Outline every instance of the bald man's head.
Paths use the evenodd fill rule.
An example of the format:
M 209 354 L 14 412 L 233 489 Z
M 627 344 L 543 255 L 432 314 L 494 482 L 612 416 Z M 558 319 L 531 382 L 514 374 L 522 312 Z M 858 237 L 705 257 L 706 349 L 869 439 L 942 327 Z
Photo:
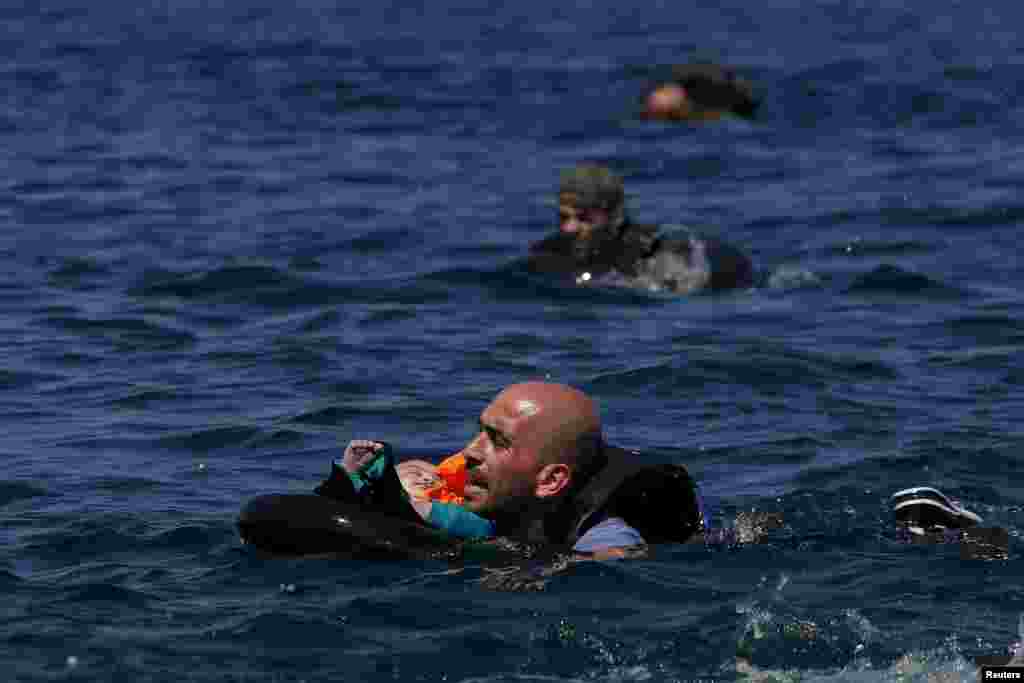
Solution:
M 582 392 L 566 385 L 538 382 L 509 385 L 482 412 L 480 434 L 464 449 L 469 469 L 466 497 L 467 507 L 479 513 L 496 512 L 557 495 L 567 489 L 572 480 L 573 472 L 582 457 L 586 457 L 600 441 L 601 425 L 594 402 Z
M 500 393 L 491 405 L 506 406 L 522 418 L 524 429 L 523 438 L 536 447 L 543 464 L 558 462 L 572 463 L 577 455 L 574 446 L 581 437 L 601 432 L 600 422 L 594 402 L 581 391 L 567 385 L 537 382 L 529 382 L 510 386 Z

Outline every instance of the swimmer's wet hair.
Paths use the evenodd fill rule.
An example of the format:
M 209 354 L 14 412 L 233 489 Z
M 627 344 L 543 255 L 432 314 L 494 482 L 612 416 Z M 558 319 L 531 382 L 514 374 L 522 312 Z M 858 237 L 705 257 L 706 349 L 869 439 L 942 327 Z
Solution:
M 623 204 L 625 197 L 623 180 L 605 167 L 597 164 L 586 163 L 562 171 L 559 195 L 562 202 L 568 203 L 578 208 L 613 211 Z
M 672 80 L 684 88 L 691 99 L 700 106 L 713 109 L 723 109 L 743 117 L 752 117 L 760 104 L 751 84 L 745 79 L 737 75 L 731 68 L 709 63 L 695 63 L 675 66 L 672 70 Z

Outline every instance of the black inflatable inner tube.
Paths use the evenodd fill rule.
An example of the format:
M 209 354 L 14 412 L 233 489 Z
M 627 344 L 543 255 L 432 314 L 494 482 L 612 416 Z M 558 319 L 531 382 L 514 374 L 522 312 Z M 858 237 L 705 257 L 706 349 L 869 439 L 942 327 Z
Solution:
M 417 558 L 446 556 L 457 550 L 462 541 L 426 524 L 407 521 L 370 506 L 353 501 L 342 501 L 311 493 L 263 494 L 248 501 L 241 509 L 237 524 L 242 542 L 267 553 L 293 556 L 335 554 L 371 558 Z M 439 449 L 427 451 L 422 449 L 404 449 L 396 455 L 396 461 L 420 459 L 436 462 L 460 448 Z
M 311 555 L 337 553 L 361 557 L 413 557 L 436 556 L 457 547 L 457 540 L 436 529 L 392 517 L 356 503 L 345 503 L 314 494 L 267 494 L 251 499 L 241 510 L 237 525 L 243 542 L 266 552 L 282 555 Z
M 305 556 L 329 554 L 372 559 L 428 558 L 455 560 L 527 559 L 568 550 L 554 545 L 523 543 L 511 538 L 465 539 L 453 536 L 426 523 L 397 495 L 400 505 L 390 509 L 355 499 L 355 491 L 343 492 L 349 480 L 341 473 L 342 487 L 318 487 L 323 495 L 312 493 L 282 493 L 257 496 L 243 506 L 237 521 L 242 541 L 255 549 L 276 555 Z M 691 480 L 684 469 L 646 468 L 618 486 L 615 506 L 609 509 L 624 517 L 648 521 L 636 528 L 651 543 L 681 542 L 699 529 L 701 516 Z M 403 449 L 395 452 L 396 462 L 419 459 L 435 462 L 460 449 L 452 448 L 428 451 Z M 642 511 L 653 495 L 659 500 L 668 500 L 684 489 L 688 498 L 677 496 L 679 507 L 675 513 L 668 512 L 652 518 Z

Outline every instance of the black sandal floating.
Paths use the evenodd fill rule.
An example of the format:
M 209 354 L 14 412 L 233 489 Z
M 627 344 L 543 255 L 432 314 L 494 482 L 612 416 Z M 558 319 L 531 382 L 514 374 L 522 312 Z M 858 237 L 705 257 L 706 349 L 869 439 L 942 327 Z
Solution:
M 890 499 L 894 516 L 898 522 L 913 533 L 921 535 L 925 533 L 950 529 L 962 529 L 975 526 L 982 523 L 982 517 L 964 508 L 959 502 L 948 497 L 940 491 L 931 487 L 913 487 L 895 492 Z

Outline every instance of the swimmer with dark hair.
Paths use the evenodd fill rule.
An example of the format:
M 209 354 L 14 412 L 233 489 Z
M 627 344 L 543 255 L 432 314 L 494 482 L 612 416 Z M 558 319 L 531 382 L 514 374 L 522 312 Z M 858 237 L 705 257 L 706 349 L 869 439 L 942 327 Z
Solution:
M 641 115 L 648 119 L 668 121 L 699 121 L 716 120 L 729 115 L 745 118 L 753 117 L 759 104 L 751 84 L 746 80 L 736 75 L 732 69 L 712 64 L 691 64 L 674 67 L 672 79 L 668 82 L 657 85 L 646 97 Z
M 661 237 L 656 226 L 636 224 L 629 219 L 626 209 L 623 180 L 605 167 L 594 164 L 583 164 L 562 173 L 559 195 L 560 231 L 531 246 L 527 264 L 532 272 L 571 275 L 576 284 L 619 284 L 656 291 L 684 294 L 749 287 L 755 282 L 751 260 L 737 248 L 712 237 L 696 234 L 680 237 Z

